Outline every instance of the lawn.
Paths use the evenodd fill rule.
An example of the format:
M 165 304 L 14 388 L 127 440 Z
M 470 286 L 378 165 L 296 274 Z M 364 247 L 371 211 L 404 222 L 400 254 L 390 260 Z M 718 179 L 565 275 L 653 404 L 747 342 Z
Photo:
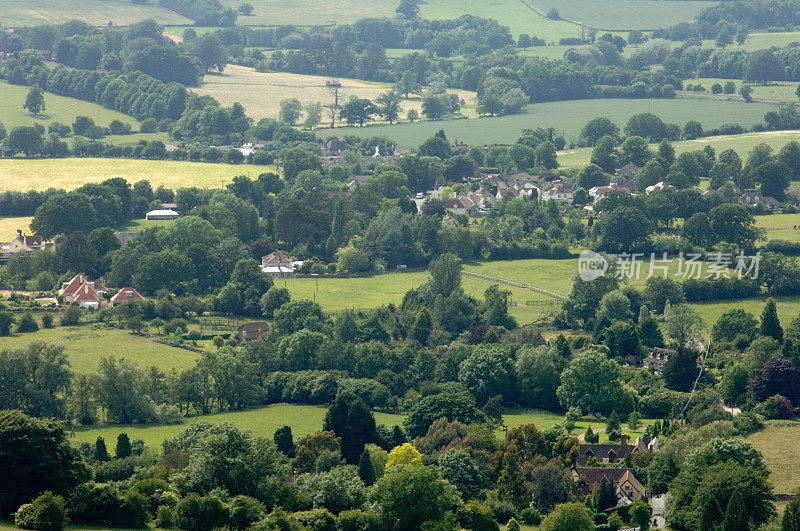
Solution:
M 553 8 L 557 9 L 563 20 L 604 30 L 649 30 L 670 27 L 680 22 L 690 22 L 701 11 L 717 2 L 703 1 L 687 1 L 664 0 L 656 2 L 649 0 L 593 0 L 589 3 L 585 0 L 522 0 L 545 16 Z
M 691 120 L 699 120 L 706 129 L 717 127 L 725 123 L 738 122 L 745 126 L 763 122 L 765 112 L 775 109 L 773 105 L 762 103 L 747 104 L 742 102 L 676 98 L 672 99 L 598 99 L 540 103 L 527 106 L 524 113 L 508 116 L 489 118 L 431 121 L 422 121 L 411 124 L 381 125 L 321 131 L 322 136 L 349 134 L 360 136 L 384 135 L 395 140 L 401 148 L 417 147 L 424 139 L 434 135 L 440 129 L 444 130 L 448 138 L 463 141 L 469 144 L 513 143 L 519 136 L 523 128 L 554 127 L 559 133 L 563 133 L 568 143 L 576 142 L 584 125 L 590 120 L 599 116 L 607 116 L 622 128 L 633 114 L 649 112 L 660 116 L 664 121 L 682 125 Z
M 774 487 L 774 492 L 778 494 L 796 494 L 800 485 L 798 478 L 800 471 L 798 466 L 797 453 L 793 443 L 800 437 L 800 426 L 787 426 L 783 427 L 768 427 L 747 437 L 764 456 L 765 463 L 771 471 L 770 480 Z
M 144 5 L 137 5 L 128 0 L 19 0 L 0 0 L 0 14 L 4 25 L 12 27 L 29 26 L 48 23 L 59 24 L 71 19 L 79 19 L 95 26 L 106 26 L 110 21 L 115 25 L 129 25 L 152 17 L 161 24 L 193 24 L 192 20 L 160 6 L 154 1 Z
M 246 411 L 215 414 L 190 417 L 184 424 L 169 426 L 114 426 L 86 429 L 76 429 L 74 442 L 94 442 L 99 435 L 107 441 L 115 441 L 119 433 L 126 432 L 131 439 L 142 439 L 149 448 L 159 451 L 163 440 L 174 436 L 193 422 L 204 421 L 215 423 L 232 422 L 240 428 L 251 430 L 254 435 L 266 437 L 271 439 L 276 429 L 288 424 L 292 429 L 293 436 L 295 441 L 308 434 L 321 429 L 327 408 L 321 406 L 282 404 L 277 404 Z M 377 423 L 386 425 L 390 428 L 396 424 L 401 424 L 405 416 L 382 413 L 374 413 Z
M 17 229 L 22 229 L 24 233 L 28 234 L 32 233 L 29 226 L 32 219 L 32 217 L 9 217 L 7 218 L 0 218 L 0 241 L 7 242 L 16 237 Z
M 509 428 L 531 423 L 535 424 L 539 430 L 543 431 L 564 421 L 564 416 L 552 412 L 528 409 L 511 409 L 503 415 L 504 424 Z M 606 419 L 597 417 L 582 417 L 575 425 L 571 435 L 578 436 L 583 434 L 590 425 L 595 432 L 601 429 L 599 443 L 609 443 L 608 438 L 605 433 Z M 644 432 L 644 427 L 654 423 L 657 419 L 641 419 L 642 426 L 637 430 L 631 430 L 627 424 L 627 419 L 622 418 L 622 432 L 627 434 L 631 443 Z M 503 436 L 501 431 L 498 436 Z
M 183 370 L 193 366 L 199 354 L 188 350 L 172 347 L 154 342 L 145 337 L 131 335 L 129 331 L 109 328 L 99 324 L 89 324 L 76 327 L 58 327 L 50 329 L 41 329 L 37 332 L 21 334 L 3 338 L 0 346 L 3 350 L 26 347 L 33 339 L 63 344 L 72 368 L 76 373 L 85 374 L 95 372 L 100 358 L 112 355 L 129 360 L 143 368 L 153 365 L 164 371 L 175 369 Z
M 70 126 L 77 116 L 90 116 L 98 126 L 106 127 L 114 119 L 130 123 L 134 130 L 138 130 L 140 124 L 135 118 L 116 111 L 107 109 L 97 104 L 77 99 L 57 95 L 50 93 L 45 93 L 45 99 L 46 109 L 40 118 L 33 117 L 27 110 L 22 108 L 30 88 L 26 86 L 12 85 L 6 82 L 0 82 L 0 120 L 9 132 L 15 126 L 29 126 L 37 123 L 42 125 L 46 128 L 52 122 L 59 122 Z
M 718 153 L 727 149 L 732 149 L 740 155 L 743 159 L 747 157 L 752 148 L 761 143 L 769 144 L 777 153 L 789 141 L 800 141 L 800 131 L 769 131 L 756 133 L 747 133 L 739 135 L 719 136 L 708 137 L 689 141 L 680 141 L 671 143 L 678 154 L 689 151 L 694 151 L 702 149 L 706 146 L 711 146 Z M 558 152 L 558 161 L 561 166 L 568 167 L 583 167 L 589 164 L 592 148 L 579 148 Z M 650 147 L 654 149 L 658 146 L 654 144 Z
M 260 73 L 251 68 L 229 65 L 222 75 L 207 75 L 202 86 L 194 91 L 199 94 L 212 96 L 226 106 L 239 102 L 244 106 L 249 116 L 257 120 L 264 117 L 278 118 L 281 100 L 297 97 L 302 103 L 319 103 L 326 105 L 333 102 L 333 97 L 327 92 L 325 84 L 329 77 L 286 73 Z M 345 79 L 340 79 L 345 100 L 351 96 L 375 100 L 378 95 L 391 89 L 391 85 L 382 83 Z M 421 98 L 416 98 L 401 101 L 402 116 L 411 109 L 421 112 Z M 467 102 L 469 106 L 474 107 L 475 93 L 461 90 L 451 90 Z
M 192 186 L 203 188 L 219 188 L 231 182 L 234 176 L 247 175 L 253 178 L 264 172 L 276 171 L 274 166 L 216 164 L 184 161 L 156 161 L 132 159 L 72 158 L 62 159 L 0 159 L 0 192 L 7 190 L 44 190 L 52 187 L 70 190 L 91 182 L 100 182 L 113 177 L 123 177 L 131 183 L 147 178 L 154 188 L 160 185 L 173 189 Z
M 381 17 L 394 17 L 396 8 L 399 4 L 399 0 L 374 0 L 365 3 L 357 0 L 322 0 L 314 2 L 299 0 L 248 0 L 255 8 L 252 16 L 238 16 L 237 25 L 292 25 L 297 26 L 326 25 L 352 23 L 362 18 Z M 222 4 L 230 6 L 236 9 L 242 4 L 242 0 L 221 0 Z
M 427 0 L 420 4 L 420 17 L 427 19 L 440 20 L 454 19 L 466 14 L 497 20 L 501 24 L 509 27 L 515 37 L 522 33 L 536 36 L 545 40 L 550 44 L 558 42 L 563 37 L 581 37 L 581 29 L 577 25 L 564 21 L 549 20 L 537 12 L 523 0 Z

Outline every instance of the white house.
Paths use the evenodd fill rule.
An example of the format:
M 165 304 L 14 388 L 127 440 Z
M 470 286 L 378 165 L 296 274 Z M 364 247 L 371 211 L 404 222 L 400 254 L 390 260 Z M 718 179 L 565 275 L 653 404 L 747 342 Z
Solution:
M 279 251 L 276 251 L 266 256 L 262 257 L 262 271 L 274 278 L 290 278 L 296 276 L 295 266 L 297 262 L 294 261 L 284 253 Z
M 562 184 L 559 184 L 546 191 L 542 194 L 542 200 L 569 201 L 571 202 L 573 199 L 573 191 Z

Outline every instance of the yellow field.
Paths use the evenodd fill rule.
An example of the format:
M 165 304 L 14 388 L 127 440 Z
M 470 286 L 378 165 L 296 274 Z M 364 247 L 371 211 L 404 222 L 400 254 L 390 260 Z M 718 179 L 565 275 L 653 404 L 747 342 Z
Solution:
M 190 24 L 194 21 L 160 6 L 156 0 L 143 5 L 137 5 L 128 0 L 0 0 L 0 16 L 4 25 L 15 27 L 50 23 L 59 24 L 71 19 L 79 19 L 95 26 L 106 26 L 110 21 L 117 25 L 129 25 L 150 18 L 164 24 Z
M 775 492 L 779 494 L 796 494 L 800 486 L 798 463 L 796 457 L 796 452 L 792 443 L 800 434 L 800 426 L 789 426 L 785 427 L 769 427 L 759 432 L 752 434 L 748 438 L 763 455 L 767 466 L 771 470 L 770 479 L 775 488 Z
M 52 187 L 70 190 L 87 183 L 98 182 L 115 177 L 123 177 L 132 183 L 146 178 L 155 187 L 162 185 L 173 189 L 192 186 L 203 188 L 219 188 L 231 182 L 232 178 L 239 175 L 249 175 L 252 179 L 265 172 L 276 171 L 274 166 L 214 164 L 183 161 L 157 161 L 126 159 L 76 158 L 64 159 L 0 159 L 0 192 L 7 190 L 44 190 Z
M 289 98 L 298 98 L 303 104 L 319 102 L 324 105 L 332 103 L 333 99 L 326 90 L 325 83 L 328 77 L 283 73 L 260 73 L 251 68 L 229 65 L 222 75 L 207 75 L 202 86 L 194 91 L 199 94 L 212 96 L 226 106 L 239 102 L 244 106 L 249 116 L 257 120 L 261 118 L 278 118 L 281 100 Z M 356 80 L 341 79 L 342 89 L 345 99 L 351 96 L 372 99 L 391 88 L 389 84 L 375 83 Z M 421 99 L 417 97 L 402 102 L 402 118 L 411 108 L 421 112 Z M 477 96 L 473 91 L 452 90 L 470 105 Z M 468 110 L 464 113 L 469 115 Z
M 15 237 L 17 229 L 21 229 L 26 233 L 30 233 L 29 227 L 32 217 L 11 217 L 7 218 L 0 218 L 0 241 L 5 242 L 9 241 Z

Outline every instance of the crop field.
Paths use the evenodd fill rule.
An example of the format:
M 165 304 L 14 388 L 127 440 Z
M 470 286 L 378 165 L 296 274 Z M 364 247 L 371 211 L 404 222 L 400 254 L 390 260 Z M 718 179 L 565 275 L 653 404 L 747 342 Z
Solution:
M 545 16 L 553 8 L 557 9 L 562 19 L 568 21 L 605 30 L 649 30 L 672 26 L 680 22 L 689 22 L 702 10 L 717 3 L 704 1 L 681 1 L 663 0 L 656 2 L 649 0 L 593 0 L 589 2 L 582 0 L 522 0 Z
M 125 358 L 143 368 L 153 365 L 162 370 L 191 368 L 199 355 L 194 352 L 157 343 L 145 337 L 132 335 L 129 331 L 109 328 L 104 325 L 87 324 L 75 327 L 57 327 L 50 329 L 41 328 L 37 332 L 18 334 L 11 337 L 4 337 L 0 346 L 3 350 L 26 347 L 32 340 L 38 340 L 63 344 L 68 358 L 74 371 L 82 374 L 94 372 L 101 357 L 112 355 Z M 119 350 L 124 343 L 124 351 Z
M 284 73 L 260 73 L 250 68 L 233 65 L 229 65 L 222 75 L 207 75 L 202 87 L 193 90 L 198 94 L 211 96 L 227 106 L 237 102 L 241 103 L 249 115 L 257 120 L 264 117 L 277 118 L 281 100 L 289 98 L 298 98 L 303 104 L 320 102 L 324 105 L 334 102 L 332 96 L 327 92 L 325 84 L 327 77 Z M 345 100 L 351 96 L 374 99 L 380 94 L 390 89 L 391 85 L 357 80 L 340 79 Z M 413 99 L 403 100 L 401 106 L 403 110 L 401 116 L 411 109 L 421 110 L 421 99 L 417 97 Z M 477 97 L 474 92 L 453 90 L 469 104 Z
M 182 161 L 155 161 L 131 159 L 73 158 L 63 159 L 0 159 L 0 192 L 7 190 L 44 190 L 51 187 L 71 190 L 87 183 L 100 182 L 113 177 L 122 177 L 132 183 L 146 178 L 154 188 L 160 185 L 173 189 L 192 186 L 203 188 L 219 188 L 231 182 L 232 178 L 239 175 L 249 175 L 252 179 L 265 172 L 276 171 L 274 166 L 216 164 Z
M 522 33 L 536 36 L 545 40 L 548 44 L 556 43 L 562 38 L 582 36 L 580 27 L 567 21 L 550 20 L 541 14 L 536 12 L 532 7 L 522 0 L 427 0 L 420 4 L 420 17 L 428 19 L 439 20 L 454 19 L 465 14 L 497 20 L 501 24 L 509 27 L 515 37 Z
M 793 446 L 789 441 L 796 440 L 800 435 L 800 425 L 796 426 L 769 426 L 763 430 L 750 435 L 748 439 L 763 455 L 765 463 L 771 471 L 769 478 L 774 487 L 774 492 L 778 494 L 797 494 L 798 484 L 798 475 L 800 471 Z
M 786 144 L 791 141 L 800 141 L 800 131 L 767 131 L 769 132 L 749 133 L 738 135 L 708 137 L 689 141 L 672 142 L 677 154 L 689 151 L 694 151 L 702 149 L 706 146 L 711 146 L 719 153 L 727 149 L 731 149 L 738 153 L 744 159 L 757 144 L 764 143 L 770 146 L 777 152 Z M 592 148 L 579 148 L 558 152 L 558 161 L 561 166 L 568 167 L 583 167 L 589 164 Z M 655 144 L 650 148 L 656 148 Z
M 8 217 L 4 218 L 0 218 L 0 241 L 7 242 L 15 237 L 17 229 L 21 229 L 26 233 L 30 234 L 30 229 L 29 227 L 32 217 Z
M 299 26 L 340 24 L 351 23 L 363 18 L 380 17 L 393 17 L 400 0 L 375 0 L 368 2 L 360 2 L 356 0 L 324 0 L 313 2 L 298 0 L 250 0 L 249 2 L 254 8 L 253 14 L 249 16 L 238 16 L 237 25 L 292 25 Z M 236 9 L 243 3 L 239 0 L 221 0 L 221 3 Z
M 193 24 L 192 20 L 160 6 L 155 1 L 145 5 L 137 5 L 127 0 L 8 0 L 0 0 L 0 16 L 4 25 L 12 27 L 29 26 L 48 23 L 58 24 L 70 19 L 79 19 L 95 26 L 106 26 L 110 20 L 116 25 L 130 25 L 150 17 L 163 24 Z
M 673 99 L 598 99 L 540 103 L 527 106 L 523 114 L 489 118 L 431 121 L 422 121 L 410 124 L 383 125 L 321 131 L 322 136 L 349 134 L 360 136 L 386 136 L 397 141 L 398 146 L 404 148 L 415 147 L 442 128 L 449 139 L 457 139 L 470 144 L 513 143 L 524 128 L 549 127 L 555 126 L 558 132 L 563 132 L 568 143 L 577 141 L 581 130 L 588 121 L 599 116 L 606 116 L 622 127 L 634 113 L 651 112 L 659 116 L 665 121 L 682 125 L 691 120 L 699 120 L 705 128 L 716 128 L 725 123 L 738 122 L 745 126 L 762 122 L 765 113 L 776 108 L 771 104 L 677 98 Z
M 140 124 L 135 118 L 116 111 L 107 109 L 97 104 L 85 101 L 49 93 L 45 93 L 45 99 L 46 109 L 39 118 L 35 117 L 22 107 L 30 88 L 26 86 L 12 85 L 5 82 L 0 82 L 0 120 L 7 130 L 17 126 L 29 126 L 38 123 L 46 127 L 52 122 L 59 122 L 70 126 L 78 115 L 90 116 L 97 125 L 105 127 L 114 119 L 131 124 L 134 130 L 138 130 Z

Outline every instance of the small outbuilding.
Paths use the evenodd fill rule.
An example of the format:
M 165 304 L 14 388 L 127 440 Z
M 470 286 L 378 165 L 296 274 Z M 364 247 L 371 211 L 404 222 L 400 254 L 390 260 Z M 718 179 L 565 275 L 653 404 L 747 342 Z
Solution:
M 165 209 L 159 210 L 153 210 L 146 213 L 146 220 L 171 220 L 179 218 L 179 213 L 173 210 Z

